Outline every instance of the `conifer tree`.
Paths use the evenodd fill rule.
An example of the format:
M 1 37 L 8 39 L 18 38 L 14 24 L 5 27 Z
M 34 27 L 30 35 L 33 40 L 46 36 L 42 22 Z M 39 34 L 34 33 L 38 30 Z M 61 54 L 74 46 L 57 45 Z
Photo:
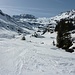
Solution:
M 59 23 L 58 21 L 56 28 L 55 27 L 55 31 L 57 31 L 57 47 L 65 49 L 69 49 L 70 46 L 72 46 L 72 42 L 70 33 L 68 32 L 72 29 L 69 28 L 73 25 L 69 20 L 63 19 L 62 20 L 61 19 Z

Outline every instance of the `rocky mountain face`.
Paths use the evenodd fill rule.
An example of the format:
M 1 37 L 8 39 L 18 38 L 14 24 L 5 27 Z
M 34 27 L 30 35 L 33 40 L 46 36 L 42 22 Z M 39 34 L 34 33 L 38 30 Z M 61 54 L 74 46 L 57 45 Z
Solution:
M 30 14 L 22 14 L 18 15 L 13 15 L 13 17 L 15 20 L 26 19 L 36 19 L 36 17 Z

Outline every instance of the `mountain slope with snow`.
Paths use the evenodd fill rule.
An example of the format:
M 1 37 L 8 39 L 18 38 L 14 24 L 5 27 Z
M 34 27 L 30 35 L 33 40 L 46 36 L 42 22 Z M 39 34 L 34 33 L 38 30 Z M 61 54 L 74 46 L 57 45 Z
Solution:
M 35 25 L 27 22 L 23 22 L 24 23 L 16 21 L 15 19 L 10 16 L 2 12 L 0 9 L 0 31 L 2 31 L 3 33 L 0 32 L 0 37 L 2 37 L 2 36 L 5 37 L 6 36 L 7 37 L 6 35 L 8 35 L 8 33 L 6 33 L 6 31 L 9 32 L 9 35 L 11 35 L 11 33 L 13 33 L 12 35 L 14 34 L 23 33 L 26 35 L 26 34 L 30 34 L 31 32 L 34 31 L 34 26 L 36 28 L 37 25 Z M 31 15 L 30 15 L 31 16 Z M 11 32 L 11 33 L 10 33 Z M 5 35 L 5 36 L 4 36 Z
M 58 15 L 55 16 L 50 18 L 47 18 L 43 17 L 45 18 L 40 18 L 32 19 L 20 18 L 21 21 L 25 21 L 33 23 L 37 23 L 44 24 L 57 23 L 54 21 L 66 18 L 75 18 L 75 10 L 71 10 L 69 11 L 63 12 Z
M 67 52 L 65 52 L 65 50 L 60 49 L 55 46 L 53 46 L 53 42 L 54 40 L 56 45 L 56 36 L 57 34 L 55 32 L 51 34 L 52 33 L 48 32 L 43 35 L 42 36 L 40 32 L 36 33 L 38 34 L 38 37 L 36 37 L 32 36 L 34 32 L 39 28 L 36 27 L 41 26 L 52 23 L 53 26 L 56 23 L 55 20 L 60 20 L 65 15 L 67 15 L 63 13 L 63 14 L 58 16 L 59 18 L 59 19 L 55 17 L 47 19 L 46 18 L 30 19 L 24 19 L 20 18 L 22 19 L 15 21 L 17 20 L 15 20 L 11 17 L 10 16 L 5 14 L 1 11 L 0 12 L 0 75 L 75 75 L 75 52 L 71 53 Z M 25 36 L 26 40 L 22 40 L 23 35 L 21 35 L 24 34 L 25 34 Z M 75 39 L 75 34 L 73 34 L 75 33 L 71 34 L 73 39 Z M 73 46 L 75 47 L 75 42 L 73 42 Z M 22 34 L 18 35 L 18 33 L 22 33 Z M 61 16 L 61 18 L 59 17 Z M 28 34 L 29 33 L 31 34 Z M 29 35 L 26 35 L 27 34 Z
M 3 30 L 3 28 L 7 30 L 16 31 L 18 31 L 16 30 L 20 28 L 15 20 L 9 16 L 10 15 L 4 14 L 0 9 L 0 30 L 2 28 Z
M 0 39 L 0 75 L 64 75 L 62 74 L 67 75 L 75 75 L 75 52 L 73 53 L 69 53 L 64 51 L 64 50 L 56 48 L 57 47 L 53 46 L 52 41 L 55 40 L 56 34 L 57 33 L 49 34 L 51 33 L 47 33 L 43 35 L 46 38 L 40 38 L 30 37 L 30 35 L 28 35 L 27 34 L 26 39 L 25 41 L 21 40 L 20 39 L 20 35 L 17 39 L 17 37 L 14 39 L 8 40 L 10 39 Z

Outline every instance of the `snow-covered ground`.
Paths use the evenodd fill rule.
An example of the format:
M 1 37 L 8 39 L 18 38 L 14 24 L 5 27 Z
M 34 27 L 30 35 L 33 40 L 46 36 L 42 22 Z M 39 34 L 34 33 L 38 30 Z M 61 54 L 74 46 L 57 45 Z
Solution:
M 20 36 L 15 36 L 15 38 L 8 39 L 6 38 L 0 38 L 0 75 L 75 75 L 75 52 L 73 53 L 65 52 L 64 50 L 56 48 L 52 43 L 56 36 L 56 33 L 50 34 L 51 33 L 47 33 L 42 36 L 44 36 L 43 38 L 39 38 L 31 37 L 31 35 L 26 35 L 26 40 L 21 40 L 21 36 L 19 35 Z
M 56 24 L 55 20 L 59 20 L 63 18 L 70 17 L 72 17 L 71 18 L 75 16 L 75 10 L 71 10 L 73 11 L 63 13 L 57 16 L 50 18 L 40 18 L 31 20 L 25 19 L 20 19 L 18 22 L 8 15 L 4 14 L 1 10 L 0 13 L 0 75 L 75 75 L 75 52 L 71 53 L 67 52 L 65 52 L 65 50 L 60 49 L 54 46 L 53 45 L 53 40 L 56 41 L 56 33 L 51 34 L 49 33 L 45 33 L 44 35 L 40 35 L 38 38 L 33 37 L 31 36 L 34 32 L 38 30 L 37 26 L 38 27 L 41 24 L 45 24 L 43 25 L 49 24 L 56 25 L 55 22 Z M 21 33 L 19 35 L 18 31 L 19 31 L 25 34 L 26 40 L 21 40 L 23 36 L 24 35 L 20 35 Z M 72 34 L 73 39 L 75 39 L 75 34 Z M 37 32 L 39 33 L 41 34 L 41 32 Z M 75 44 L 72 45 L 75 46 Z

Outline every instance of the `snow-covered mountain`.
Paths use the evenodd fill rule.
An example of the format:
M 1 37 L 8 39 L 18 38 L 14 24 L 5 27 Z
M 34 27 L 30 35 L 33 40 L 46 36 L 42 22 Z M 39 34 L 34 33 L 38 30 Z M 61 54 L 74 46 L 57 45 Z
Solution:
M 27 18 L 29 19 L 24 18 L 20 18 L 21 21 L 25 21 L 33 23 L 37 23 L 44 24 L 57 23 L 54 21 L 66 18 L 75 18 L 75 10 L 71 10 L 69 11 L 63 12 L 53 17 L 49 18 L 43 17 L 45 18 L 35 18 L 37 19 L 33 18 L 34 19 Z
M 69 11 L 63 12 L 58 15 L 55 16 L 50 18 L 39 18 L 41 21 L 42 22 L 44 23 L 46 21 L 46 22 L 50 23 L 54 22 L 55 23 L 54 21 L 62 19 L 67 18 L 71 19 L 72 17 L 74 20 L 75 16 L 75 10 L 71 10 Z M 45 21 L 44 21 L 44 20 L 45 20 Z
M 15 20 L 24 19 L 36 19 L 36 17 L 30 14 L 21 14 L 19 15 L 13 15 L 13 18 L 15 18 Z
M 53 46 L 53 42 L 54 40 L 56 45 L 56 35 L 55 31 L 53 34 L 48 33 L 48 32 L 43 35 L 38 34 L 40 35 L 37 38 L 32 36 L 32 33 L 36 31 L 38 26 L 41 27 L 48 25 L 52 26 L 56 25 L 56 21 L 54 20 L 60 20 L 60 19 L 69 17 L 70 18 L 74 18 L 75 13 L 71 16 L 72 13 L 74 13 L 74 11 L 66 12 L 54 17 L 50 18 L 40 18 L 34 19 L 22 18 L 22 17 L 17 20 L 14 18 L 4 13 L 0 10 L 0 75 L 75 75 L 75 52 L 71 53 L 67 52 L 65 52 L 65 50 L 60 49 L 55 46 Z M 23 33 L 27 34 L 30 33 L 30 34 L 25 36 L 26 40 L 20 40 L 22 39 L 22 35 L 18 35 L 17 33 Z M 75 40 L 75 34 L 71 34 L 73 38 Z M 74 42 L 73 40 L 73 47 L 75 47 L 75 41 Z M 8 36 L 8 40 L 7 38 Z
M 18 22 L 16 23 L 21 23 L 27 25 L 26 27 L 26 28 L 31 27 L 29 29 L 33 28 L 35 30 L 37 27 L 37 30 L 39 26 L 43 26 L 45 25 L 39 22 L 37 22 L 38 17 L 37 19 L 34 15 L 28 14 L 21 14 L 19 15 L 15 15 L 11 16 Z M 26 24 L 28 23 L 29 25 Z
M 18 21 L 23 23 L 26 22 L 31 23 L 33 25 L 34 23 L 37 27 L 41 28 L 40 27 L 46 28 L 45 27 L 49 25 L 50 27 L 54 27 L 53 30 L 55 28 L 57 23 L 56 22 L 56 21 L 60 21 L 60 19 L 68 18 L 69 19 L 75 19 L 75 10 L 71 10 L 69 11 L 63 12 L 56 16 L 49 18 L 43 17 L 45 18 L 34 18 L 36 17 L 32 18 L 34 16 L 29 17 L 28 15 L 28 18 L 24 16 L 27 16 L 25 15 L 17 15 L 19 16 L 15 15 L 14 16 L 13 15 L 14 19 L 18 20 Z
M 10 16 L 4 13 L 0 10 L 0 29 L 8 29 L 6 30 L 16 31 L 16 33 L 19 29 L 22 30 L 23 30 L 15 20 Z
M 75 10 L 71 10 L 69 11 L 63 12 L 58 15 L 54 17 L 50 18 L 50 20 L 58 20 L 66 18 L 72 19 L 70 18 L 75 18 Z
M 18 20 L 19 21 L 15 20 L 16 19 L 2 12 L 0 9 L 0 31 L 2 31 L 0 32 L 0 37 L 4 37 L 4 35 L 8 34 L 8 33 L 6 33 L 8 31 L 8 32 L 13 32 L 13 33 L 25 33 L 25 34 L 28 34 L 35 30 L 34 30 L 38 26 L 38 24 L 36 26 L 35 23 L 34 24 L 27 22 L 26 21 L 22 22 Z M 28 16 L 28 17 L 34 18 L 34 16 L 31 15 L 27 15 L 25 16 L 25 15 L 21 15 L 21 16 L 26 17 Z M 1 33 L 1 32 L 3 32 L 4 34 Z M 9 33 L 10 34 L 10 33 Z
M 3 30 L 4 29 L 8 31 L 12 31 L 18 33 L 24 33 L 28 34 L 35 30 L 39 30 L 40 32 L 40 29 L 44 30 L 42 29 L 47 28 L 45 27 L 49 25 L 51 29 L 52 27 L 53 29 L 53 31 L 56 26 L 56 21 L 59 21 L 60 19 L 67 18 L 73 18 L 74 20 L 75 16 L 75 10 L 71 10 L 69 11 L 63 12 L 60 14 L 54 17 L 48 18 L 43 17 L 45 18 L 36 18 L 35 16 L 28 14 L 14 15 L 13 16 L 13 17 L 10 16 L 4 13 L 0 10 L 0 30 Z

